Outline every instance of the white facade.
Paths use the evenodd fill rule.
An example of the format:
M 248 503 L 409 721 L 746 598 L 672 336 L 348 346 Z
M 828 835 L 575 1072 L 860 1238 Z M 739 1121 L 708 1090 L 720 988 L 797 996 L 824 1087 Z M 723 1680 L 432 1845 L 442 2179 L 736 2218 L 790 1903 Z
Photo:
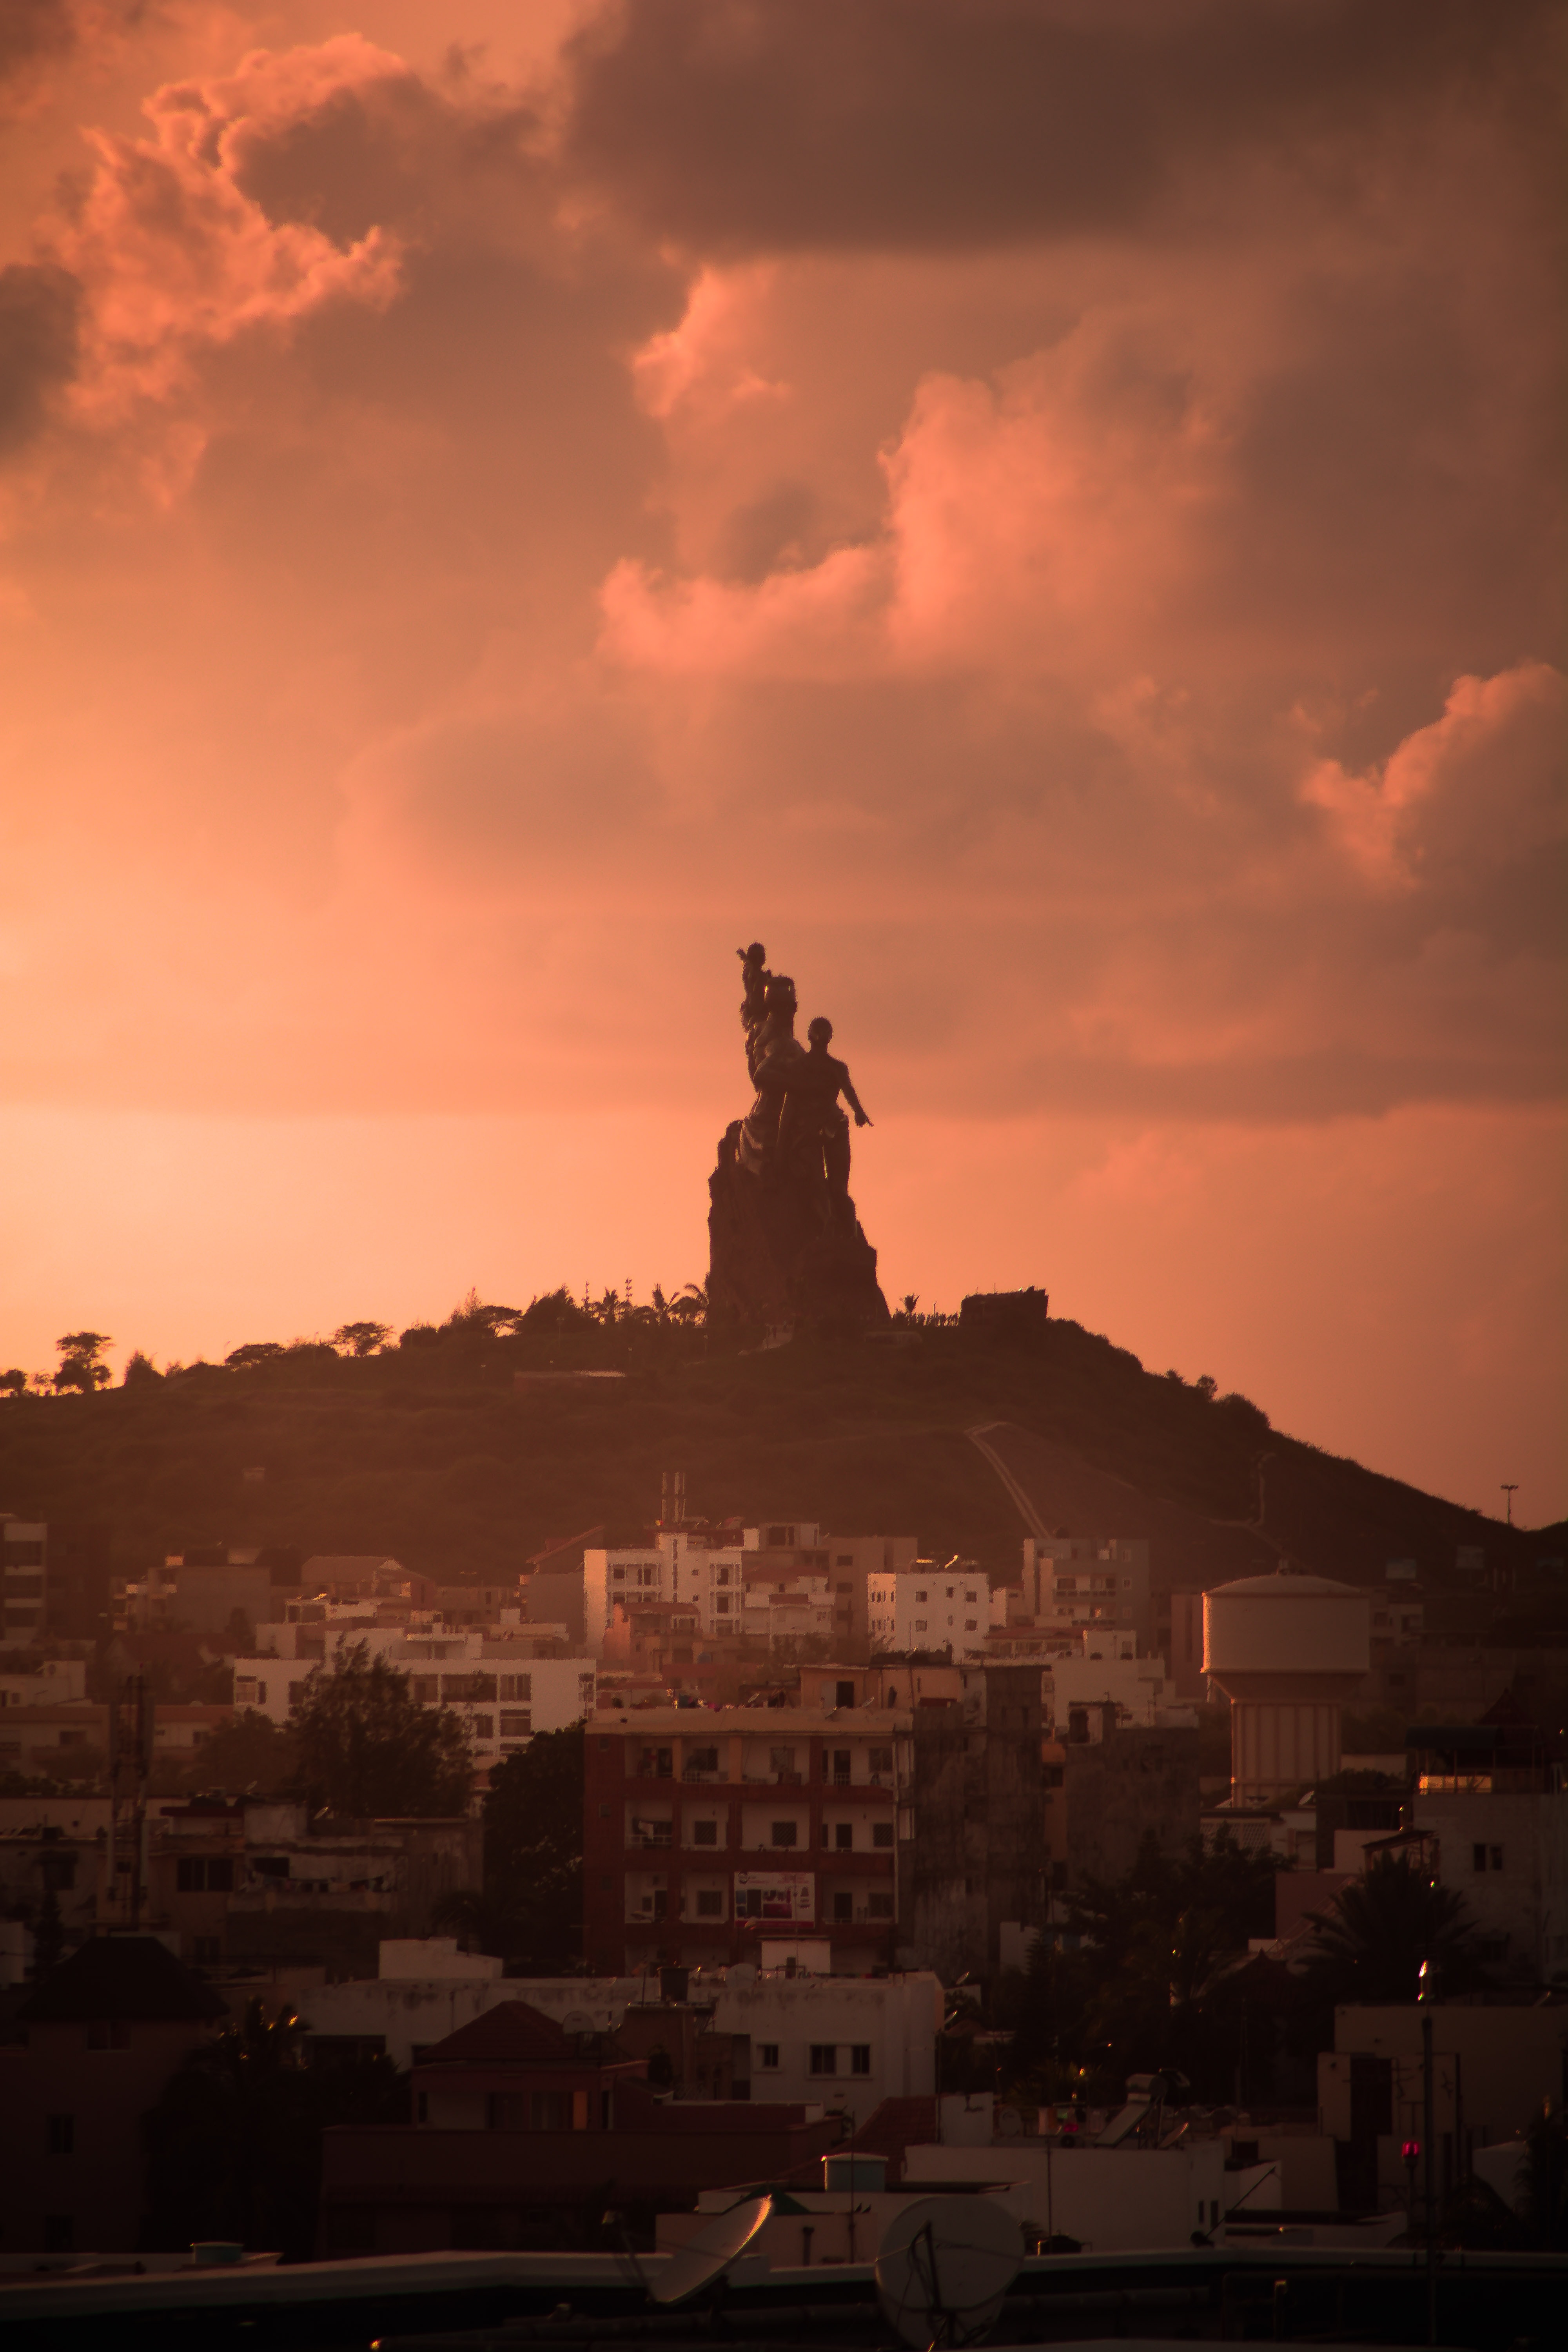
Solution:
M 1053 1659 L 1042 1674 L 1042 1710 L 1057 1737 L 1066 1737 L 1072 1709 L 1114 1703 L 1118 1727 L 1152 1727 L 1173 1697 L 1173 1686 L 1168 1682 L 1163 1659 L 1079 1654 Z
M 261 1629 L 280 1638 L 279 1651 L 235 1660 L 236 1710 L 254 1709 L 281 1726 L 290 1716 L 312 1669 L 361 1643 L 409 1679 L 411 1694 L 423 1706 L 448 1706 L 463 1719 L 478 1764 L 491 1763 L 525 1747 L 535 1732 L 557 1730 L 593 1717 L 596 1703 L 596 1665 L 593 1657 L 538 1657 L 531 1640 L 482 1633 L 408 1634 L 404 1629 L 333 1626 L 309 1629 L 323 1641 L 321 1658 L 297 1655 L 300 1626 L 286 1625 Z
M 85 1659 L 46 1659 L 37 1673 L 23 1675 L 0 1675 L 0 1708 L 43 1706 L 64 1702 L 80 1703 L 86 1700 L 86 1663 Z
M 440 1953 L 433 1955 L 430 1975 L 401 1973 L 407 1954 L 401 1946 L 383 1944 L 382 1974 L 375 1979 L 312 1987 L 301 2000 L 310 2039 L 378 2042 L 401 2070 L 408 2068 L 416 2055 L 496 2006 L 521 2000 L 569 2030 L 610 2033 L 619 2028 L 627 2007 L 647 1998 L 647 1987 L 643 1978 L 531 1979 L 505 1979 L 499 1974 L 484 1977 L 451 1971 Z M 400 1973 L 387 1973 L 388 1958 Z
M 924 1971 L 884 1979 L 763 1974 L 732 1967 L 713 2010 L 713 2031 L 749 2037 L 752 2100 L 821 2103 L 864 2123 L 882 2098 L 934 2094 L 936 2039 L 942 2019 L 942 1990 L 938 1977 Z
M 990 1623 L 990 1596 L 986 1573 L 971 1562 L 958 1562 L 945 1568 L 918 1561 L 912 1569 L 870 1575 L 867 1581 L 868 1629 L 872 1650 L 950 1650 L 954 1657 L 984 1652 Z
M 1210 2231 L 1245 2194 L 1247 2213 L 1264 2213 L 1280 2204 L 1278 2168 L 1265 2165 L 1226 2174 L 1227 2143 L 1216 2137 L 1176 2148 L 1066 2147 L 1057 2138 L 1015 2138 L 980 2146 L 913 2145 L 905 2151 L 903 2186 L 968 2179 L 1008 2182 L 1003 2201 L 1040 2228 L 1076 2239 L 1089 2251 L 1188 2249 L 1194 2231 Z
M 744 1631 L 743 1549 L 740 1546 L 714 1547 L 701 1535 L 661 1529 L 653 1544 L 624 1549 L 588 1549 L 584 1555 L 583 1578 L 585 1643 L 595 1657 L 602 1654 L 605 1632 L 616 1603 L 658 1602 L 694 1607 L 703 1635 Z

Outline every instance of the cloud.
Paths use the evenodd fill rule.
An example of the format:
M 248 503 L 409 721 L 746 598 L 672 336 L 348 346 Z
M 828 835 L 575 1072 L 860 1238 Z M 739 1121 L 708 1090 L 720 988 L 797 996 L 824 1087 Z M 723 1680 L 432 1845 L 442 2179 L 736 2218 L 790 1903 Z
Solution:
M 1301 783 L 1302 800 L 1323 811 L 1334 837 L 1352 866 L 1379 889 L 1410 892 L 1426 882 L 1462 887 L 1479 872 L 1535 861 L 1562 846 L 1568 829 L 1568 803 L 1563 769 L 1565 680 L 1546 664 L 1531 663 L 1489 680 L 1468 676 L 1456 681 L 1441 719 L 1404 740 L 1385 761 L 1363 772 L 1349 772 L 1338 760 L 1318 762 Z
M 80 284 L 73 275 L 54 266 L 14 264 L 0 269 L 0 457 L 22 447 L 40 431 L 54 395 L 69 381 L 77 369 Z
M 853 246 L 883 249 L 978 247 L 1152 225 L 1194 173 L 1213 189 L 1243 160 L 1271 152 L 1310 173 L 1349 132 L 1373 137 L 1412 101 L 1509 106 L 1539 145 L 1550 135 L 1541 92 L 1551 82 L 1551 8 L 1530 0 L 1502 9 L 1468 0 L 624 0 L 584 29 L 569 51 L 574 77 L 567 153 L 573 169 L 656 231 L 712 256 Z
M 243 168 L 259 149 L 365 85 L 407 76 L 403 63 L 352 35 L 308 49 L 252 55 L 235 76 L 165 85 L 144 103 L 153 135 L 136 139 L 96 130 L 87 134 L 99 163 L 79 206 L 56 231 L 55 249 L 85 289 L 82 363 L 74 404 L 87 419 L 111 420 L 136 399 L 164 397 L 188 381 L 196 353 L 263 327 L 285 332 L 309 315 L 339 299 L 384 307 L 398 289 L 400 248 L 377 224 L 344 246 L 306 222 L 273 219 L 240 184 Z

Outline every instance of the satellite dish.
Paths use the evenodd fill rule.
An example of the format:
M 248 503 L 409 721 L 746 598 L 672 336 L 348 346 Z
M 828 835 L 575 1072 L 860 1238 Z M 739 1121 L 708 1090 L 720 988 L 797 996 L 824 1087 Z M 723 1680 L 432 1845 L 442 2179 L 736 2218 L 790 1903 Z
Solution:
M 994 2323 L 1024 2259 L 1019 2221 L 995 2200 L 979 2195 L 925 2199 L 904 2209 L 889 2226 L 874 2266 L 882 2313 L 903 2342 L 921 2352 L 933 2346 L 962 2347 L 978 2342 Z
M 691 2239 L 676 2250 L 647 2288 L 651 2300 L 661 2306 L 685 2302 L 719 2280 L 730 2266 L 755 2240 L 772 2213 L 772 2197 L 751 2198 L 708 2221 Z

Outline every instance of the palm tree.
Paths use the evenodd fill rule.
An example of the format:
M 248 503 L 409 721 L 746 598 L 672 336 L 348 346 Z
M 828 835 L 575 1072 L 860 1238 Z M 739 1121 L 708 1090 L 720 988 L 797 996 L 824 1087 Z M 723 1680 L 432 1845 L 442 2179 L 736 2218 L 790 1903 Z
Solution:
M 1460 1993 L 1486 1981 L 1475 1939 L 1475 1924 L 1462 1898 L 1432 1877 L 1422 1864 L 1405 1853 L 1374 1860 L 1363 1876 L 1342 1890 L 1331 1912 L 1308 1915 L 1317 1933 L 1307 1973 L 1308 1986 L 1326 2000 L 1408 2003 L 1417 1997 L 1422 1963 L 1433 1962 L 1444 1993 Z

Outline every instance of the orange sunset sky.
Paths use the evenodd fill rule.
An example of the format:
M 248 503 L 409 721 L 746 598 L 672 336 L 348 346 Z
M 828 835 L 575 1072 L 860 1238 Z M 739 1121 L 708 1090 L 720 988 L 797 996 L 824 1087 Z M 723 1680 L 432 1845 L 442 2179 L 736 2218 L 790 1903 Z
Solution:
M 373 1318 L 442 1317 L 468 1287 L 511 1306 L 559 1283 L 677 1286 L 706 1271 L 706 1177 L 721 1127 L 746 1107 L 734 948 L 756 936 L 836 1032 L 875 1126 L 857 1139 L 854 1191 L 889 1292 L 953 1308 L 963 1290 L 1028 1283 L 1145 1360 L 1247 1392 L 1290 1432 L 1488 1510 L 1510 1479 L 1529 1524 L 1563 1516 L 1562 783 L 1554 11 L 1515 0 L 8 0 L 0 13 L 0 593 L 1 1365 L 52 1366 L 56 1335 L 88 1324 L 167 1362 Z

